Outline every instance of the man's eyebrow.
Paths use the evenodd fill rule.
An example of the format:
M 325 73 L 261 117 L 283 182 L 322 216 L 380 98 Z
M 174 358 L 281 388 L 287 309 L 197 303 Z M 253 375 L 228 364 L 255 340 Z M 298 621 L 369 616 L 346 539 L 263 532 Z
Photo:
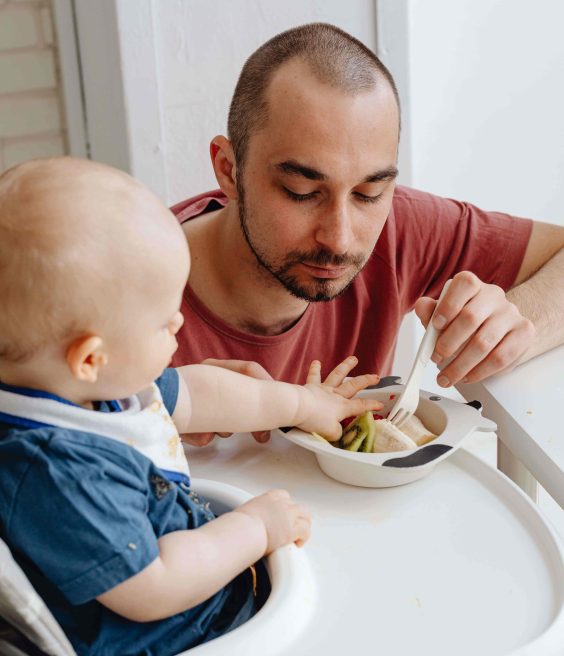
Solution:
M 395 179 L 398 175 L 399 172 L 396 166 L 392 166 L 387 168 L 380 171 L 375 172 L 365 178 L 363 182 L 367 183 L 371 183 L 385 181 Z
M 302 176 L 310 180 L 323 181 L 327 180 L 327 176 L 323 173 L 317 170 L 299 163 L 293 160 L 288 160 L 275 165 L 276 168 L 285 174 Z M 387 168 L 373 173 L 367 176 L 362 183 L 371 183 L 391 180 L 396 178 L 398 174 L 398 169 L 394 165 Z
M 311 180 L 322 181 L 327 179 L 326 175 L 312 168 L 303 165 L 291 160 L 276 164 L 275 167 L 282 172 L 291 175 L 299 175 Z

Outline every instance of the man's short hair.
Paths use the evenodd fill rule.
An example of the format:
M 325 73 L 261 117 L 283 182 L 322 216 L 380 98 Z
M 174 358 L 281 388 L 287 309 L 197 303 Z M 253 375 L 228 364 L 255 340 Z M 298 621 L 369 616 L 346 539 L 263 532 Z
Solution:
M 372 89 L 382 78 L 390 85 L 399 107 L 399 96 L 392 75 L 376 55 L 357 39 L 333 25 L 321 23 L 313 23 L 290 29 L 277 35 L 258 48 L 247 60 L 242 70 L 231 102 L 228 120 L 228 135 L 233 146 L 237 164 L 241 168 L 244 161 L 250 136 L 264 126 L 268 117 L 268 108 L 266 100 L 266 91 L 274 73 L 283 64 L 292 58 L 299 57 L 309 65 L 314 75 L 322 82 L 338 88 L 351 95 Z

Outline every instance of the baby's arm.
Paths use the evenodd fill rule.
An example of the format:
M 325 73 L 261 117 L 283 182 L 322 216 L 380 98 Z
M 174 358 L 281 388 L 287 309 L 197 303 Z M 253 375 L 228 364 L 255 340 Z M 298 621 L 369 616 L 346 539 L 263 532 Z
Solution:
M 321 383 L 319 362 L 312 363 L 306 384 L 302 386 L 275 381 L 254 379 L 222 368 L 205 365 L 189 365 L 178 369 L 180 376 L 180 391 L 173 418 L 180 433 L 215 431 L 241 432 L 263 430 L 290 425 L 317 432 L 330 439 L 338 439 L 341 434 L 340 420 L 370 410 L 376 410 L 382 407 L 380 403 L 371 399 L 353 399 L 349 398 L 365 387 L 376 382 L 379 378 L 374 375 L 364 375 L 342 382 L 358 361 L 352 355 L 343 362 Z
M 111 610 L 133 621 L 144 622 L 166 618 L 193 607 L 209 598 L 245 569 L 280 546 L 293 542 L 299 545 L 309 538 L 310 515 L 303 507 L 295 505 L 284 490 L 274 490 L 253 499 L 231 512 L 227 513 L 197 529 L 178 531 L 165 535 L 158 540 L 160 556 L 139 573 L 98 597 L 98 601 Z

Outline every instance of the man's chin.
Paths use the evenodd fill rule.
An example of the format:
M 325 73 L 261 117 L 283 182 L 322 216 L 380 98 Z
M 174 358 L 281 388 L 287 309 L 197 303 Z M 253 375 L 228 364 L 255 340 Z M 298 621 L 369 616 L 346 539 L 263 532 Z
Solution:
M 342 294 L 349 286 L 352 280 L 344 282 L 328 281 L 317 281 L 313 283 L 301 283 L 294 279 L 292 280 L 283 280 L 281 281 L 289 292 L 296 297 L 309 302 L 323 302 L 330 301 Z

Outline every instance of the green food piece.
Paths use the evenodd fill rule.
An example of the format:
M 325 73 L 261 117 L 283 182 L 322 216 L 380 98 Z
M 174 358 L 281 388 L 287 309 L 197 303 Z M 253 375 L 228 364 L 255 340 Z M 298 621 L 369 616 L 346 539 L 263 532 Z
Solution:
M 362 432 L 359 436 L 352 441 L 349 445 L 345 447 L 345 450 L 352 451 L 350 452 L 355 452 L 359 451 L 364 441 L 367 436 L 367 432 Z
M 373 451 L 375 441 L 376 431 L 375 427 L 374 426 L 370 432 L 367 435 L 365 439 L 362 444 L 362 448 L 360 450 L 367 453 L 372 453 Z
M 367 412 L 357 417 L 352 423 L 348 425 L 341 439 L 341 447 L 346 448 L 359 438 L 363 434 L 365 435 L 369 433 L 371 422 L 373 425 L 374 421 L 372 415 Z
M 343 449 L 344 448 L 351 444 L 360 434 L 364 430 L 356 421 L 348 425 L 346 431 L 343 435 L 340 441 Z
M 336 445 L 340 448 L 351 451 L 372 452 L 374 445 L 376 433 L 376 425 L 372 413 L 368 411 L 356 417 L 354 421 L 349 424 L 340 440 Z
M 362 445 L 361 451 L 364 452 L 371 453 L 373 450 L 376 434 L 376 424 L 372 412 L 368 411 L 361 416 L 364 416 L 367 427 L 367 435 Z

